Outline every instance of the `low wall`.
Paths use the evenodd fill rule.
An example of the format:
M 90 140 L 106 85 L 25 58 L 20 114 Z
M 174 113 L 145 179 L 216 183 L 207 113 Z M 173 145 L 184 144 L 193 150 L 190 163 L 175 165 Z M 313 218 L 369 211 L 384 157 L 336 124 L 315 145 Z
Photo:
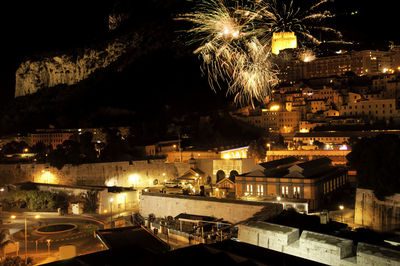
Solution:
M 207 216 L 211 216 L 224 219 L 226 221 L 233 223 L 237 223 L 253 217 L 257 213 L 262 212 L 263 217 L 266 219 L 281 212 L 282 208 L 282 204 L 254 202 L 235 200 L 230 200 L 211 198 L 196 196 L 188 196 L 153 193 L 143 193 L 140 197 L 140 214 L 145 217 L 149 216 L 149 214 L 153 214 L 157 217 L 165 217 L 170 216 L 174 217 L 182 213 Z
M 356 249 L 352 240 L 337 237 L 308 231 L 303 231 L 299 236 L 299 229 L 280 225 L 257 221 L 238 225 L 238 240 L 247 243 L 266 248 L 287 254 L 330 265 L 400 265 L 400 251 L 392 250 L 359 242 Z M 357 250 L 355 254 L 354 250 Z
M 166 163 L 162 160 L 143 160 L 139 161 L 128 161 L 72 165 L 68 164 L 59 169 L 48 164 L 38 164 L 34 163 L 24 164 L 0 164 L 0 185 L 27 182 L 45 183 L 67 185 L 94 185 L 102 186 L 106 184 L 111 186 L 136 187 L 149 187 L 154 185 L 154 180 L 158 180 L 159 183 L 166 179 L 172 179 L 176 178 L 189 168 L 189 164 L 179 163 Z

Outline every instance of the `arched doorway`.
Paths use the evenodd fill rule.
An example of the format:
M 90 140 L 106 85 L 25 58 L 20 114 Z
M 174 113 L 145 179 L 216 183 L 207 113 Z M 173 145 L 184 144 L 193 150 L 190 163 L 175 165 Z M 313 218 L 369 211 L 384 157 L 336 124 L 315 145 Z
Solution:
M 235 182 L 235 179 L 238 174 L 239 176 L 239 174 L 236 170 L 232 170 L 230 173 L 229 178 L 231 181 Z
M 225 178 L 225 172 L 222 170 L 218 170 L 216 174 L 217 179 L 217 183 L 218 182 L 223 179 Z

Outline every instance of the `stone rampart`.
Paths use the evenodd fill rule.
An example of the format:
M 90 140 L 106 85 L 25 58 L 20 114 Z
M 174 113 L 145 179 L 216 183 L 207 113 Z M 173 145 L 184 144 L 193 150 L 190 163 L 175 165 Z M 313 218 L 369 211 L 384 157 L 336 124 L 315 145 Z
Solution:
M 287 254 L 296 256 L 328 265 L 400 265 L 400 251 L 393 250 L 363 243 L 358 243 L 357 248 L 354 245 L 352 240 L 337 237 L 308 231 L 303 231 L 299 236 L 299 229 L 280 225 L 257 221 L 238 225 L 238 240 L 247 243 L 281 252 Z
M 197 215 L 210 216 L 222 219 L 229 222 L 236 223 L 246 220 L 252 217 L 256 214 L 262 214 L 265 219 L 277 214 L 282 211 L 282 205 L 273 203 L 265 203 L 245 201 L 220 199 L 196 196 L 188 196 L 153 193 L 143 193 L 140 197 L 140 212 L 142 216 L 147 217 L 151 214 L 153 214 L 157 217 L 165 217 L 170 216 L 174 217 L 182 213 L 185 213 Z
M 66 164 L 60 170 L 47 164 L 0 164 L 0 184 L 10 184 L 30 181 L 38 183 L 45 183 L 67 185 L 104 185 L 130 187 L 146 187 L 153 186 L 157 183 L 160 184 L 165 179 L 173 179 L 178 177 L 184 171 L 190 167 L 180 163 L 166 163 L 162 160 L 142 160 L 140 161 L 130 161 L 114 162 L 74 165 Z

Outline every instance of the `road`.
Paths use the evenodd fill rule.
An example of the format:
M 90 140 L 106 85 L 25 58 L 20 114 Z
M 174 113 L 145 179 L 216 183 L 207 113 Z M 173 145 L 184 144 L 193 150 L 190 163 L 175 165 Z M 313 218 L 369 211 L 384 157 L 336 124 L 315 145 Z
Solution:
M 104 229 L 104 220 L 110 219 L 110 217 L 96 217 L 71 215 L 67 216 L 60 216 L 56 213 L 34 212 L 17 213 L 1 212 L 0 217 L 3 222 L 2 228 L 8 228 L 12 236 L 13 240 L 18 241 L 20 249 L 18 255 L 25 257 L 25 241 L 24 237 L 25 215 L 28 229 L 27 247 L 28 255 L 34 259 L 34 263 L 41 263 L 53 261 L 59 259 L 58 251 L 60 246 L 71 244 L 76 246 L 77 255 L 81 255 L 99 251 L 105 249 L 100 241 L 94 237 L 94 229 Z M 58 223 L 71 223 L 78 226 L 78 228 L 69 232 L 53 234 L 42 235 L 34 231 L 40 226 L 54 224 Z M 10 218 L 11 215 L 16 215 L 15 219 Z M 36 215 L 40 215 L 40 219 L 35 219 Z M 50 239 L 50 246 L 47 244 Z M 113 214 L 113 219 L 117 218 Z

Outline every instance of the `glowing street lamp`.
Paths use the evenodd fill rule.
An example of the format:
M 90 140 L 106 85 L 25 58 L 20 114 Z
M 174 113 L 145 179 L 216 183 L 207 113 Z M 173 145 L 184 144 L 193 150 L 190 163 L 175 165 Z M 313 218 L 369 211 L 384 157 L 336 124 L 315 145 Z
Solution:
M 341 222 L 343 222 L 343 214 L 344 206 L 343 205 L 339 205 L 340 212 L 341 216 Z
M 27 266 L 27 217 L 25 213 L 24 220 L 24 230 L 25 246 L 25 263 Z M 10 218 L 14 220 L 16 219 L 16 215 L 11 215 Z M 33 218 L 38 219 L 40 218 L 40 215 L 37 215 Z

